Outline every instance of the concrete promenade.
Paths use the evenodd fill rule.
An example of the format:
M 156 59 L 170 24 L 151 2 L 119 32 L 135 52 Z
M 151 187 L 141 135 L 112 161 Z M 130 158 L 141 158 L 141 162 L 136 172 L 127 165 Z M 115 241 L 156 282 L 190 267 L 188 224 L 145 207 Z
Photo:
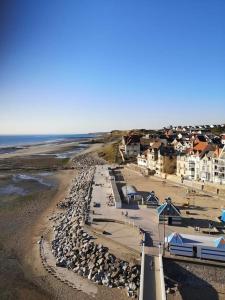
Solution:
M 160 256 L 159 258 L 160 250 L 158 247 L 153 247 L 153 243 L 150 234 L 147 233 L 146 235 L 144 251 L 145 259 L 145 264 L 144 269 L 143 300 L 152 300 L 150 299 L 159 300 L 164 300 L 165 293 L 164 278 L 163 271 L 161 267 Z
M 97 166 L 96 171 L 94 177 L 94 181 L 92 195 L 91 207 L 91 211 L 95 210 L 94 211 L 94 215 L 90 214 L 92 218 L 103 218 L 114 219 L 119 221 L 123 221 L 135 226 L 140 227 L 150 234 L 153 241 L 152 246 L 157 246 L 159 242 L 162 242 L 159 237 L 158 218 L 157 213 L 155 209 L 150 209 L 145 206 L 134 204 L 128 205 L 124 203 L 122 205 L 122 209 L 116 209 L 115 207 L 107 205 L 108 197 L 111 193 L 111 189 L 110 182 L 107 178 L 107 171 L 108 165 L 101 166 Z M 94 202 L 100 203 L 100 207 L 93 207 Z M 129 216 L 125 217 L 125 212 L 127 212 Z M 124 213 L 122 216 L 122 212 Z
M 97 166 L 94 177 L 94 181 L 92 189 L 91 214 L 90 212 L 91 220 L 96 219 L 103 220 L 100 222 L 94 222 L 92 225 L 93 227 L 108 233 L 107 237 L 119 243 L 123 244 L 136 250 L 140 252 L 140 243 L 141 237 L 138 233 L 134 226 L 134 222 L 128 218 L 125 218 L 121 213 L 123 210 L 115 208 L 115 206 L 110 206 L 107 204 L 109 200 L 109 196 L 112 192 L 111 184 L 110 180 L 108 176 L 108 165 L 101 166 Z M 124 226 L 123 224 L 111 222 L 108 222 L 109 219 L 113 220 L 117 220 L 119 222 L 126 222 L 129 226 Z M 97 207 L 94 206 L 94 202 L 97 203 Z
M 145 245 L 144 249 L 145 253 L 144 278 L 143 287 L 143 300 L 162 300 L 159 258 L 158 259 L 159 252 L 158 243 L 162 242 L 159 238 L 158 217 L 155 209 L 150 209 L 140 205 L 128 205 L 123 202 L 122 209 L 117 209 L 113 206 L 107 206 L 108 197 L 111 193 L 111 185 L 108 176 L 108 165 L 104 165 L 102 166 L 97 166 L 95 171 L 93 188 L 92 193 L 91 210 L 94 210 L 94 214 L 91 215 L 92 219 L 112 219 L 129 223 L 130 227 L 115 223 L 107 222 L 94 222 L 93 226 L 110 233 L 110 238 L 115 241 L 140 251 L 140 243 L 141 235 L 132 233 L 133 228 L 140 227 L 146 231 Z M 98 203 L 100 207 L 94 207 L 94 202 Z M 125 217 L 123 213 L 127 212 L 129 216 Z

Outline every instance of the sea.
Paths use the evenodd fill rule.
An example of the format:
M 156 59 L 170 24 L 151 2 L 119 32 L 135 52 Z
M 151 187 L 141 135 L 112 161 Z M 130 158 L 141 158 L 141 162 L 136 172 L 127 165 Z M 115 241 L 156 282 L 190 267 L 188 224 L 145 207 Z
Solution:
M 68 141 L 81 140 L 83 139 L 95 137 L 95 135 L 93 134 L 71 134 L 61 135 L 63 134 L 58 135 L 54 134 L 55 135 L 0 135 L 0 148 L 7 147 L 16 147 L 30 145 L 42 143 L 47 143 Z
M 38 144 L 47 144 L 57 142 L 70 142 L 79 141 L 79 146 L 75 147 L 69 151 L 51 154 L 46 154 L 54 156 L 59 159 L 71 157 L 75 153 L 86 147 L 88 145 L 82 144 L 82 140 L 89 138 L 93 138 L 97 135 L 93 134 L 69 134 L 65 135 L 0 135 L 0 154 L 11 153 L 15 151 L 19 148 L 25 148 L 28 146 Z M 5 196 L 16 195 L 24 196 L 32 193 L 37 190 L 38 191 L 42 190 L 49 189 L 55 186 L 54 179 L 50 178 L 51 172 L 42 172 L 36 173 L 27 172 L 23 173 L 19 173 L 11 174 L 8 180 L 0 180 L 0 209 L 1 207 L 1 201 Z M 46 155 L 44 152 L 38 155 Z

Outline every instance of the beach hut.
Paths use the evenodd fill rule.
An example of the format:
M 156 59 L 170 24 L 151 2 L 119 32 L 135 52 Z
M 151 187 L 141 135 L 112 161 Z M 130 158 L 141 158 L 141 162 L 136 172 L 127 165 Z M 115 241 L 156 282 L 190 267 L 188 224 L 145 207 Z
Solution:
M 175 232 L 171 234 L 165 239 L 166 244 L 167 242 L 168 250 L 169 250 L 171 254 L 176 255 L 186 256 L 193 257 L 193 245 L 188 243 L 187 244 L 187 239 L 184 239 L 182 235 L 176 232 Z
M 225 241 L 224 237 L 220 237 L 216 239 L 212 238 L 211 242 L 209 238 L 208 237 L 208 241 L 204 244 L 201 245 L 197 247 L 198 249 L 198 257 L 206 259 L 210 259 L 215 260 L 225 261 Z
M 225 250 L 225 238 L 223 237 L 221 237 L 215 240 L 215 244 L 216 248 L 223 249 Z
M 147 208 L 148 207 L 157 207 L 159 204 L 159 200 L 158 198 L 153 191 L 147 196 L 146 201 Z
M 222 210 L 221 219 L 221 221 L 225 223 L 225 210 Z
M 182 245 L 183 243 L 182 236 L 178 233 L 175 232 L 173 233 L 167 237 L 167 242 L 171 244 L 175 244 Z
M 164 239 L 167 244 L 169 252 L 174 255 L 188 256 L 203 259 L 208 259 L 220 261 L 225 261 L 225 238 L 222 236 L 216 239 L 213 237 L 209 236 L 197 235 L 193 235 L 173 233 Z
M 160 223 L 166 222 L 169 225 L 181 225 L 182 221 L 182 218 L 179 209 L 173 205 L 171 198 L 167 197 L 169 198 L 164 199 L 166 200 L 164 204 L 157 208 L 157 210 L 159 222 Z

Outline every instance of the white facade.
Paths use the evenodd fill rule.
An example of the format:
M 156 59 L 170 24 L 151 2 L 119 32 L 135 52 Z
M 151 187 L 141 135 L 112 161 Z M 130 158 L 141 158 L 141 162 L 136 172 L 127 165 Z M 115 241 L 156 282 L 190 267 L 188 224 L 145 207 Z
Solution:
M 137 162 L 138 166 L 149 170 L 151 171 L 155 171 L 156 174 L 160 175 L 162 171 L 162 161 L 161 156 L 159 153 L 159 151 L 150 150 L 148 149 L 145 153 L 147 154 L 138 155 L 137 158 Z
M 213 158 L 209 157 L 207 155 L 200 159 L 198 163 L 199 165 L 198 169 L 198 173 L 197 175 L 200 180 L 204 181 L 213 182 Z
M 149 170 L 157 172 L 158 164 L 158 151 L 157 153 L 153 150 L 148 150 L 147 153 L 147 167 Z
M 223 134 L 221 140 L 221 142 L 224 146 L 225 144 L 225 134 Z
M 220 184 L 225 184 L 225 157 L 217 158 L 213 159 L 213 169 L 212 176 L 213 182 Z
M 148 165 L 147 156 L 143 154 L 144 155 L 140 155 L 140 153 L 137 157 L 137 162 L 138 166 L 144 168 L 148 168 Z
M 177 158 L 177 176 L 180 177 L 182 176 L 187 179 L 192 180 L 200 180 L 213 183 L 220 184 L 225 184 L 225 145 L 218 158 L 212 155 L 205 155 L 202 159 L 197 155 L 179 155 Z
M 177 158 L 177 173 L 176 173 L 178 177 L 183 177 L 190 180 L 195 180 L 196 178 L 196 157 L 191 156 L 187 155 L 178 155 Z
M 137 139 L 130 137 L 131 140 L 127 142 L 126 143 L 126 138 L 128 138 L 124 136 L 123 138 L 122 136 L 122 147 L 119 148 L 124 152 L 124 156 L 128 158 L 137 157 L 138 154 L 140 154 L 140 140 L 138 143 Z M 133 142 L 132 140 L 133 138 Z

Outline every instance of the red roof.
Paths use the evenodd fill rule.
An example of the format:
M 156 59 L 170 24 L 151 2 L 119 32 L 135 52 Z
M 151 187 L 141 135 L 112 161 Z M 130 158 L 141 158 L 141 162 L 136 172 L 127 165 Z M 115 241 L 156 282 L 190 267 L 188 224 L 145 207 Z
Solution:
M 208 147 L 208 143 L 206 142 L 199 142 L 198 144 L 193 147 L 193 151 L 199 151 L 199 152 L 203 151 Z

